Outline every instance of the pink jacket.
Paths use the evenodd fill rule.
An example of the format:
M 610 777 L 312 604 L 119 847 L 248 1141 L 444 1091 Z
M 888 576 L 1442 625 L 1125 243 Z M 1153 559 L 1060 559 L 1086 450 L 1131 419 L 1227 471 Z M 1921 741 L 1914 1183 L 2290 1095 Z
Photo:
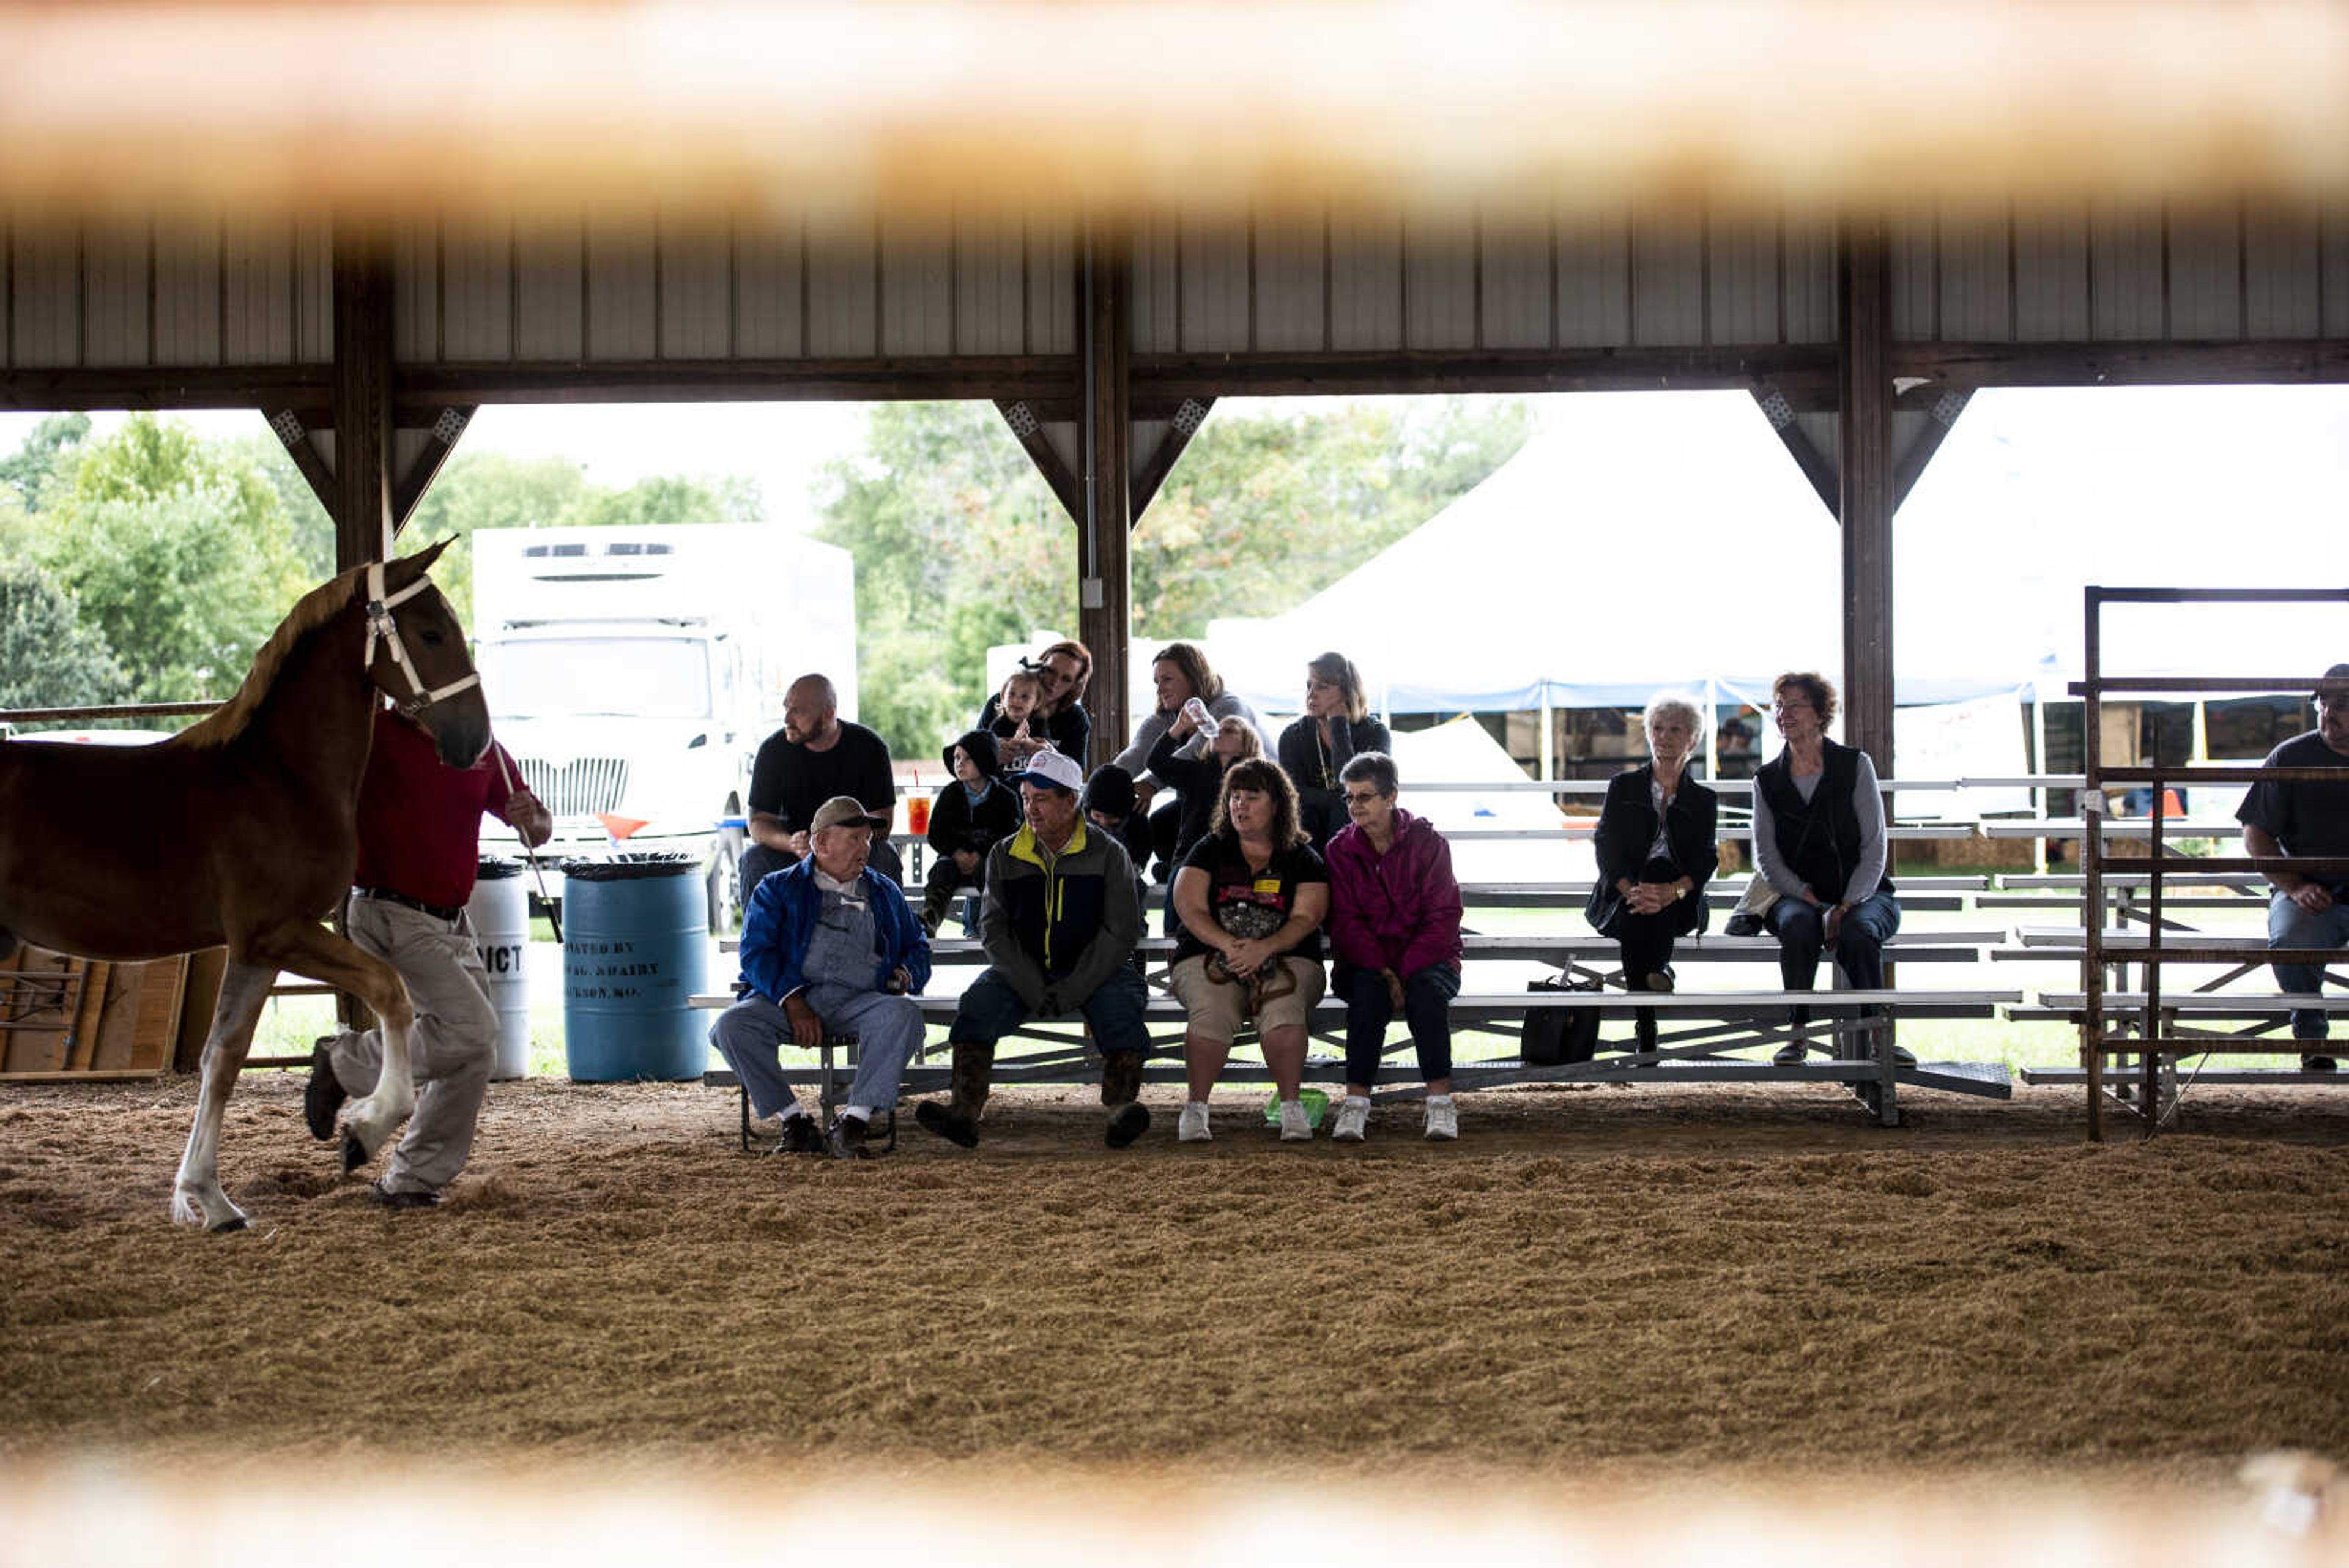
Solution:
M 1377 854 L 1361 830 L 1350 823 L 1331 838 L 1324 856 L 1331 881 L 1331 911 L 1329 925 L 1335 957 L 1342 962 L 1374 970 L 1390 969 L 1403 978 L 1433 964 L 1460 962 L 1463 903 L 1445 840 L 1428 822 L 1397 808 L 1395 839 L 1384 857 Z

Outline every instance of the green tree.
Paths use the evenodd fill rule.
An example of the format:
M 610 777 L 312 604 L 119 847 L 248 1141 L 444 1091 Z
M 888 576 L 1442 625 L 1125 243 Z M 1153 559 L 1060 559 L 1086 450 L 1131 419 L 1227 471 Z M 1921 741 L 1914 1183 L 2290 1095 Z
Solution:
M 924 758 L 966 727 L 984 699 L 984 652 L 990 645 L 1022 640 L 1035 628 L 1075 627 L 1074 531 L 1056 499 L 992 406 L 978 403 L 880 404 L 871 413 L 864 453 L 830 465 L 820 485 L 818 538 L 850 548 L 856 564 L 861 715 L 902 758 Z
M 983 699 L 984 649 L 1045 628 L 1075 628 L 1074 527 L 994 410 L 983 404 L 887 404 L 873 410 L 864 454 L 831 466 L 820 494 L 820 538 L 848 547 L 856 560 L 862 713 L 901 756 L 926 756 L 966 724 Z M 1201 634 L 1211 617 L 1278 613 L 1319 591 L 1480 483 L 1521 446 L 1532 428 L 1531 406 L 1518 400 L 1393 400 L 1305 415 L 1217 410 L 1201 431 L 1135 533 L 1133 558 L 1135 637 L 1143 641 Z
M 233 456 L 250 462 L 267 478 L 288 518 L 296 554 L 309 577 L 319 582 L 334 575 L 336 563 L 336 536 L 333 517 L 275 434 L 264 430 L 224 443 Z
M 85 449 L 67 488 L 51 483 L 49 504 L 36 517 L 36 554 L 42 566 L 78 602 L 80 624 L 96 630 L 130 676 L 129 696 L 139 701 L 179 701 L 225 695 L 242 678 L 259 645 L 308 584 L 278 494 L 260 468 L 221 445 L 204 443 L 184 424 L 139 413 L 107 439 Z
M 69 473 L 80 446 L 88 438 L 92 425 L 88 414 L 77 412 L 49 416 L 42 420 L 16 452 L 0 459 L 0 483 L 14 491 L 25 510 L 38 510 L 44 504 L 44 492 L 59 472 Z
M 1136 529 L 1132 557 L 1135 636 L 1143 641 L 1200 636 L 1214 617 L 1273 615 L 1289 609 L 1372 557 L 1476 485 L 1524 444 L 1532 430 L 1532 406 L 1521 400 L 1442 398 L 1366 401 L 1335 412 L 1298 415 L 1218 409 L 1199 431 Z
M 79 623 L 74 602 L 47 573 L 26 557 L 0 556 L 0 709 L 82 706 L 119 701 L 129 683 L 98 631 Z

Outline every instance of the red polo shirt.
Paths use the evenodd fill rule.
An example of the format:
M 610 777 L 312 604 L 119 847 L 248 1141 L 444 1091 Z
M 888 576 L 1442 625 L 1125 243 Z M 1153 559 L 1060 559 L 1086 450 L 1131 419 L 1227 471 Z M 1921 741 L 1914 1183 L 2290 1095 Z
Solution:
M 363 781 L 357 809 L 358 853 L 355 886 L 392 890 L 429 905 L 454 907 L 467 903 L 476 879 L 482 814 L 502 816 L 511 795 L 499 763 L 512 769 L 511 758 L 493 742 L 489 753 L 469 769 L 451 768 L 441 762 L 430 732 L 384 708 L 376 711 L 371 754 Z M 511 774 L 520 790 L 519 771 Z

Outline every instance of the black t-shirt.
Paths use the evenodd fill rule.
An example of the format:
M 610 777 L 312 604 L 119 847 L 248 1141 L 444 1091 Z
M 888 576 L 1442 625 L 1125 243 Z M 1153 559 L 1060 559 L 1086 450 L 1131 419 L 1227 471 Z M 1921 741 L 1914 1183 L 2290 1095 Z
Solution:
M 1209 877 L 1207 901 L 1211 915 L 1225 931 L 1253 940 L 1269 937 L 1288 920 L 1301 886 L 1330 881 L 1325 863 L 1308 843 L 1276 851 L 1261 874 L 1251 869 L 1237 839 L 1212 833 L 1199 840 L 1182 862 L 1183 868 L 1199 868 Z M 1186 922 L 1176 921 L 1176 962 L 1211 950 L 1192 933 Z M 1319 962 L 1322 955 L 1322 933 L 1319 927 L 1289 950 L 1288 955 Z
M 895 803 L 895 792 L 890 755 L 885 742 L 874 732 L 855 722 L 842 721 L 837 742 L 821 753 L 787 740 L 781 730 L 762 742 L 754 763 L 749 809 L 781 817 L 788 831 L 805 831 L 823 802 L 836 795 L 850 795 L 875 815 Z
M 2349 771 L 2345 771 L 2340 784 L 2265 781 L 2251 785 L 2236 815 L 2239 821 L 2271 833 L 2289 856 L 2349 857 Z M 2269 754 L 2262 765 L 2279 767 L 2349 769 L 2349 757 L 2333 750 L 2317 732 L 2310 732 L 2282 742 Z M 2318 879 L 2334 887 L 2349 883 L 2349 878 L 2328 876 Z

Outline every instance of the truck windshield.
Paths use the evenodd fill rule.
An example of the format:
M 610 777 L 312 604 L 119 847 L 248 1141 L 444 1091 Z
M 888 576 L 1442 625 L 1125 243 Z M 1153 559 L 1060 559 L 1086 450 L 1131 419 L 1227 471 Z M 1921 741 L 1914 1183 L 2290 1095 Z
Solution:
M 582 638 L 486 643 L 480 649 L 479 668 L 492 712 L 497 717 L 521 719 L 562 716 L 616 716 L 662 719 L 699 719 L 710 716 L 710 682 L 706 642 L 685 639 Z

